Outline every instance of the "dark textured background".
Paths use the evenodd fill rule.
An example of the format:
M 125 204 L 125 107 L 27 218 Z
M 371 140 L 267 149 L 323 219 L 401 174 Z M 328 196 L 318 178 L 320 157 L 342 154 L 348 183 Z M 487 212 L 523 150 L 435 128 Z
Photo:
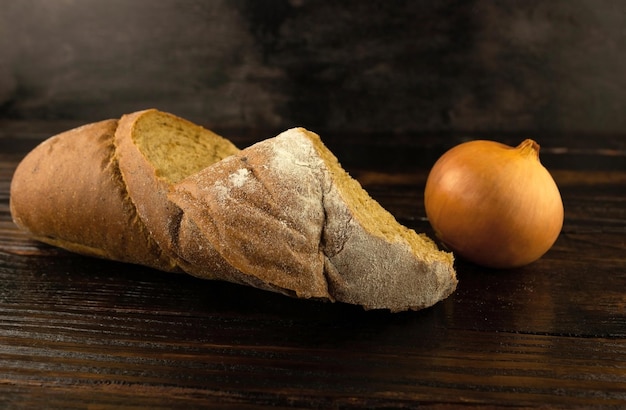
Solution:
M 471 0 L 408 1 L 372 0 L 364 1 L 262 0 L 0 0 L 0 119 L 60 119 L 89 121 L 112 117 L 143 108 L 156 107 L 213 127 L 280 130 L 299 124 L 317 131 L 358 132 L 545 132 L 620 133 L 626 129 L 626 2 L 589 0 L 517 1 Z

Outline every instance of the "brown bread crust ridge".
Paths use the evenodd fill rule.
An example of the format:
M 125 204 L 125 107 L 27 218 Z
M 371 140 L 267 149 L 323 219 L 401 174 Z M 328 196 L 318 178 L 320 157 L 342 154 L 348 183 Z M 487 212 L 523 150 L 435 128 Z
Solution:
M 86 255 L 144 265 L 167 271 L 182 271 L 201 278 L 234 282 L 296 297 L 358 304 L 366 309 L 387 309 L 393 312 L 426 308 L 449 296 L 457 285 L 451 254 L 439 250 L 432 240 L 403 226 L 366 193 L 357 181 L 350 177 L 317 135 L 302 128 L 292 129 L 240 151 L 232 143 L 208 130 L 172 115 L 155 110 L 146 110 L 72 130 L 47 140 L 26 156 L 15 172 L 11 187 L 11 210 L 15 223 L 41 241 Z

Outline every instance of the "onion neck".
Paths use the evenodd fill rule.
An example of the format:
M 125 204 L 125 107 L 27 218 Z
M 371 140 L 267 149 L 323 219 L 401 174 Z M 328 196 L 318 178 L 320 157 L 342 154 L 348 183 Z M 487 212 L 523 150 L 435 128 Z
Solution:
M 540 145 L 532 139 L 526 139 L 515 148 L 522 156 L 527 157 L 532 157 L 538 160 L 539 158 Z

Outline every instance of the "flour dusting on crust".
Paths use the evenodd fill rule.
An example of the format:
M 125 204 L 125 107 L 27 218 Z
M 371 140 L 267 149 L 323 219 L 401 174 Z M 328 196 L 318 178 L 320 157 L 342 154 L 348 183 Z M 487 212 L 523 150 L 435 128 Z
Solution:
M 229 176 L 229 180 L 233 187 L 237 188 L 241 188 L 246 182 L 249 178 L 250 172 L 247 168 L 241 168 Z

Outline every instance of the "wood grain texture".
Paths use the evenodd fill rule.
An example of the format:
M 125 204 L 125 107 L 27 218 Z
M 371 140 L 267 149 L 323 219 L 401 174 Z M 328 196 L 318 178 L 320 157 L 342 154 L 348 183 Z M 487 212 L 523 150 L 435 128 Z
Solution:
M 0 138 L 0 408 L 216 408 L 249 409 L 265 407 L 286 408 L 525 408 L 541 406 L 571 407 L 626 407 L 626 151 L 623 137 L 600 135 L 581 146 L 565 137 L 546 136 L 542 160 L 551 170 L 561 190 L 566 210 L 563 232 L 549 253 L 533 265 L 510 271 L 487 270 L 458 260 L 459 288 L 450 298 L 425 311 L 392 314 L 345 305 L 298 300 L 249 288 L 78 256 L 33 242 L 10 222 L 8 189 L 12 172 L 20 158 L 55 124 L 4 127 L 13 132 Z M 327 138 L 346 168 L 401 222 L 417 230 L 432 234 L 423 209 L 423 188 L 430 165 L 454 140 L 415 135 L 382 145 L 378 136 L 333 134 Z M 388 154 L 372 161 L 384 148 Z

